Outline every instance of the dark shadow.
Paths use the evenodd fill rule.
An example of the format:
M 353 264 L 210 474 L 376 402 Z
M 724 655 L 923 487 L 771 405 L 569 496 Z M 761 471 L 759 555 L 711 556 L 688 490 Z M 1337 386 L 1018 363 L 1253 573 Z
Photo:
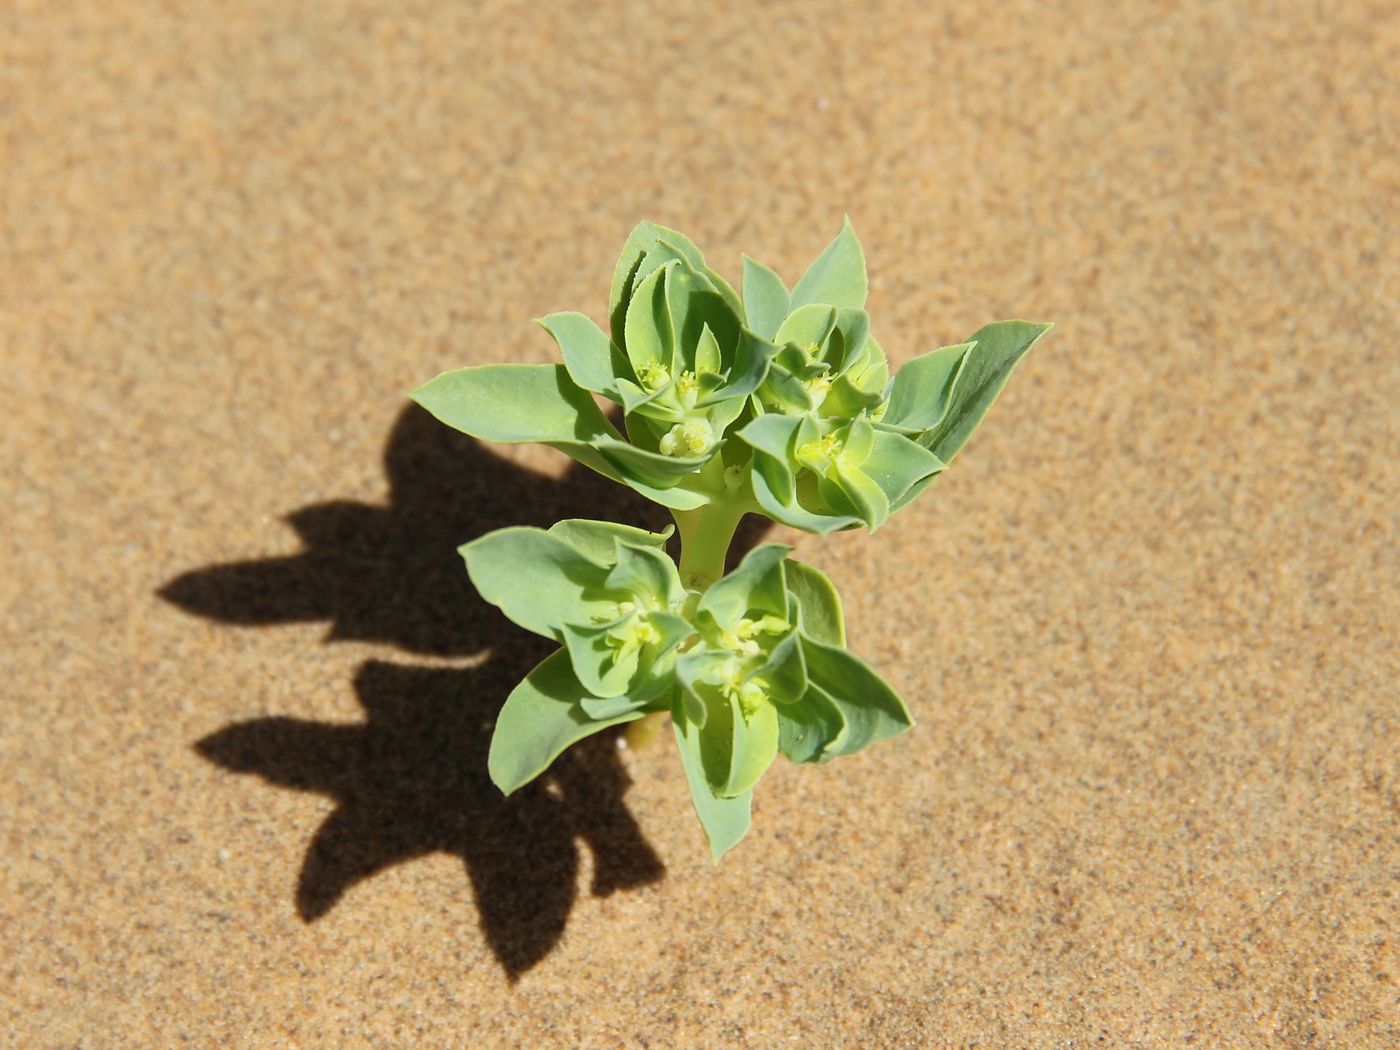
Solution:
M 602 895 L 656 881 L 665 870 L 621 801 L 628 783 L 611 737 L 589 739 L 564 754 L 544 777 L 506 800 L 486 776 L 492 705 L 508 686 L 496 666 L 467 670 L 403 667 L 375 661 L 361 666 L 354 684 L 367 716 L 363 724 L 335 725 L 289 718 L 266 718 L 232 725 L 198 742 L 199 754 L 228 769 L 256 774 L 274 785 L 324 794 L 338 806 L 314 834 L 303 861 L 296 894 L 297 912 L 309 923 L 326 914 L 350 887 L 388 867 L 432 853 L 445 852 L 462 858 L 473 885 L 481 926 L 493 951 L 512 978 L 542 959 L 560 939 L 574 900 L 579 860 L 575 838 L 583 838 L 594 856 L 593 894 Z
M 351 886 L 394 864 L 441 850 L 462 857 L 473 885 L 481 925 L 494 952 L 512 979 L 545 957 L 561 936 L 574 900 L 580 837 L 593 855 L 595 896 L 654 882 L 665 872 L 622 801 L 629 782 L 610 732 L 572 748 L 539 781 L 506 800 L 486 776 L 486 756 L 496 711 L 514 685 L 553 645 L 515 628 L 473 591 L 455 547 L 491 529 L 514 524 L 547 525 L 566 517 L 603 517 L 659 529 L 670 518 L 666 511 L 579 466 L 554 479 L 523 469 L 409 406 L 394 425 L 384 454 L 391 492 L 386 507 L 346 501 L 311 505 L 287 517 L 306 549 L 292 556 L 214 566 L 181 575 L 159 589 L 160 596 L 189 612 L 225 623 L 259 625 L 327 620 L 327 640 L 377 641 L 422 654 L 464 656 L 490 652 L 485 662 L 468 669 L 399 666 L 375 660 L 361 666 L 354 683 L 367 720 L 350 726 L 271 717 L 232 725 L 196 743 L 200 754 L 225 768 L 259 775 L 273 784 L 325 794 L 339 803 L 307 848 L 296 896 L 298 912 L 308 923 L 327 913 Z M 736 558 L 762 535 L 767 522 L 750 517 L 733 545 Z

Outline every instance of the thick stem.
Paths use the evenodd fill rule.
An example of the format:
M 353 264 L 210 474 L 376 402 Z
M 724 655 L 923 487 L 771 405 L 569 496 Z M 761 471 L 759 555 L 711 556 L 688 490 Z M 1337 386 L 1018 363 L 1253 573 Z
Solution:
M 673 511 L 680 537 L 681 551 L 679 570 L 682 581 L 686 587 L 703 591 L 724 575 L 726 555 L 738 524 L 747 508 L 739 503 L 722 499 L 692 511 Z

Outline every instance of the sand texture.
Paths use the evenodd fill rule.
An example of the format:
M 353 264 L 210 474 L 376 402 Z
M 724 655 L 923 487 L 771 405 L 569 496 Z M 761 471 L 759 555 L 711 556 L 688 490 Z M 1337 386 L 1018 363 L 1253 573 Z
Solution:
M 20 1048 L 291 1047 L 1240 1047 L 1385 1048 L 1400 1045 L 1400 249 L 1400 7 L 1391 2 L 699 4 L 249 0 L 241 4 L 7 1 L 0 16 L 0 792 L 0 1046 Z M 828 571 L 846 597 L 852 644 L 909 699 L 915 731 L 828 767 L 775 766 L 759 789 L 753 833 L 716 869 L 709 861 L 672 745 L 636 753 L 596 739 L 508 803 L 485 778 L 489 729 L 505 693 L 547 649 L 474 596 L 452 548 L 491 528 L 579 515 L 658 523 L 654 510 L 547 449 L 488 447 L 442 429 L 404 398 L 424 379 L 461 364 L 556 359 L 534 317 L 565 308 L 603 318 L 615 253 L 640 217 L 685 229 L 731 277 L 746 251 L 794 279 L 848 212 L 870 258 L 874 328 L 896 363 L 1006 316 L 1056 321 L 950 471 L 876 535 L 770 532 Z

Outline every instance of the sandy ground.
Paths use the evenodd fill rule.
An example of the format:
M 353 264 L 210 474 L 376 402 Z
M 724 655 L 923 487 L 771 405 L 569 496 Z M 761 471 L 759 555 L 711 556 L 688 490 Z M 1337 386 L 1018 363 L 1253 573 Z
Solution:
M 1391 1047 L 1399 1041 L 1400 558 L 1396 551 L 1400 290 L 1400 7 L 1384 2 L 883 4 L 168 3 L 10 1 L 0 19 L 0 514 L 0 829 L 0 1041 L 11 1047 Z M 486 782 L 483 759 L 495 709 L 541 648 L 472 596 L 451 547 L 489 528 L 583 514 L 647 522 L 648 509 L 547 451 L 479 447 L 406 408 L 405 392 L 442 369 L 474 362 L 552 360 L 553 345 L 529 320 L 557 308 L 603 315 L 613 259 L 633 221 L 645 217 L 687 230 L 732 275 L 744 250 L 794 277 L 850 212 L 871 260 L 875 330 L 898 361 L 1009 315 L 1057 321 L 952 471 L 876 536 L 788 537 L 846 593 L 854 645 L 905 693 L 920 722 L 909 735 L 829 768 L 777 767 L 760 788 L 754 832 L 717 870 L 709 862 L 671 747 L 637 754 L 598 741 L 509 805 Z

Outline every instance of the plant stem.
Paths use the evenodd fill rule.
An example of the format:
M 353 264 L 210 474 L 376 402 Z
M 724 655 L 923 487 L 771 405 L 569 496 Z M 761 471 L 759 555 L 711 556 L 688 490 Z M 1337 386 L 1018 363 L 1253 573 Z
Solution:
M 724 575 L 726 555 L 738 524 L 748 508 L 741 502 L 720 498 L 703 507 L 689 511 L 673 511 L 681 540 L 680 575 L 685 587 L 703 591 Z

